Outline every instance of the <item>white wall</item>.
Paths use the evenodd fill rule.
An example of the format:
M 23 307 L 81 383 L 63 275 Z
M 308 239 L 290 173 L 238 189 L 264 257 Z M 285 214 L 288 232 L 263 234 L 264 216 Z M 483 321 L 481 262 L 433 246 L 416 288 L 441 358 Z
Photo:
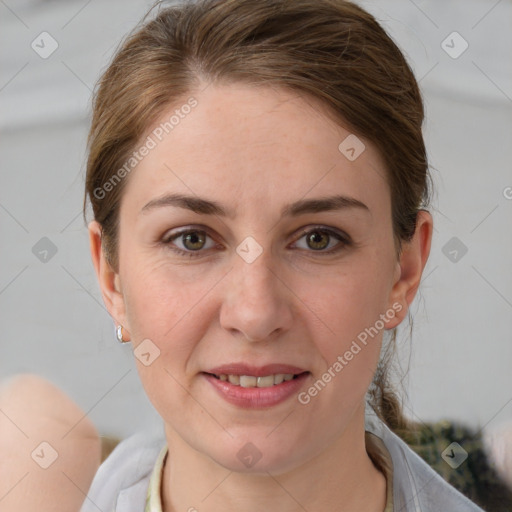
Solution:
M 129 346 L 121 347 L 115 340 L 113 323 L 103 305 L 89 255 L 87 232 L 81 216 L 86 138 L 89 120 L 91 90 L 122 36 L 137 23 L 151 2 L 113 0 L 108 2 L 7 0 L 0 4 L 0 326 L 0 378 L 19 372 L 31 371 L 49 378 L 72 396 L 104 433 L 125 436 L 156 421 L 158 417 L 141 389 Z M 425 134 L 437 192 L 432 209 L 436 226 L 430 259 L 426 269 L 420 293 L 412 308 L 415 315 L 409 376 L 407 380 L 409 415 L 425 421 L 446 417 L 463 421 L 473 426 L 491 426 L 512 417 L 512 328 L 512 188 L 512 120 L 512 5 L 510 1 L 436 1 L 376 0 L 359 2 L 376 15 L 407 54 L 423 89 L 427 112 Z M 32 41 L 45 30 L 59 43 L 56 51 L 44 60 L 31 49 Z M 440 45 L 455 30 L 470 44 L 464 53 L 454 60 Z M 456 264 L 444 256 L 443 246 L 455 236 L 469 249 Z M 31 250 L 45 236 L 58 250 L 45 264 Z M 461 41 L 448 39 L 452 54 L 461 48 Z M 407 366 L 407 339 L 401 352 Z

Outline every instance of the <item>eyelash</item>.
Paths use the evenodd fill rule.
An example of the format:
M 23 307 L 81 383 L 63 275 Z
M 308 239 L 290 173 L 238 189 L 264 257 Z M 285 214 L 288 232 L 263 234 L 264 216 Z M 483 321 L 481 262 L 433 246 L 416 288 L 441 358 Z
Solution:
M 300 230 L 299 237 L 295 240 L 298 241 L 306 235 L 316 231 L 324 233 L 339 240 L 341 243 L 327 251 L 325 250 L 314 251 L 314 250 L 305 251 L 319 254 L 320 255 L 331 255 L 336 253 L 347 247 L 352 245 L 352 242 L 348 236 L 337 232 L 331 229 L 320 226 L 314 226 L 314 227 L 307 229 Z M 213 239 L 204 229 L 193 228 L 195 229 L 188 228 L 180 231 L 162 240 L 162 244 L 179 255 L 190 258 L 203 257 L 204 250 L 190 251 L 186 251 L 176 247 L 171 247 L 171 242 L 172 242 L 182 236 L 193 233 L 202 233 Z

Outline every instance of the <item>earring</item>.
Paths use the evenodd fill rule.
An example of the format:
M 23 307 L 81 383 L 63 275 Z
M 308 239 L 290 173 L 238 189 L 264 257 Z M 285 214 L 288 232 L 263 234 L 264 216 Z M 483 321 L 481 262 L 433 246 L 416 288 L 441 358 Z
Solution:
M 122 326 L 123 325 L 118 325 L 116 329 L 116 336 L 119 342 L 122 343 L 126 343 L 127 341 L 123 339 Z

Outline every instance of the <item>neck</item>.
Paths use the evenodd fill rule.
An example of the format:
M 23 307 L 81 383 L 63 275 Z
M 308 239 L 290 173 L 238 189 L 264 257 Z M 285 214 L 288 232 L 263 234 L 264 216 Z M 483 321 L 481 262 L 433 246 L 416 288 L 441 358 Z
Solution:
M 284 512 L 302 512 L 306 510 L 364 510 L 368 512 L 382 512 L 386 504 L 386 478 L 377 468 L 368 455 L 365 445 L 364 422 L 364 406 L 347 427 L 342 435 L 317 456 L 286 472 L 273 474 L 268 471 L 264 474 L 242 473 L 232 471 L 218 464 L 206 455 L 195 450 L 172 430 L 166 426 L 166 434 L 169 450 L 162 479 L 162 500 L 163 512 L 191 511 L 212 512 L 222 510 L 228 512 L 232 511 L 257 512 L 264 510 L 278 510 Z

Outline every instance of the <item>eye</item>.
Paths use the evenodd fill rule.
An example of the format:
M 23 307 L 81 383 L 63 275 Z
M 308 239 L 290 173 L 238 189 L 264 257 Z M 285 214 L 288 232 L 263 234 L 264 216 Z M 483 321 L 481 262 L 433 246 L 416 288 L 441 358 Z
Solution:
M 205 231 L 196 229 L 187 229 L 173 234 L 161 241 L 166 245 L 168 245 L 170 249 L 179 254 L 190 257 L 200 256 L 201 249 L 209 249 L 215 247 L 215 243 L 213 240 Z M 205 242 L 210 239 L 211 243 L 209 245 Z M 173 247 L 173 245 L 177 245 L 177 247 Z
M 351 243 L 348 236 L 323 227 L 314 227 L 312 228 L 302 230 L 300 234 L 302 235 L 295 244 L 296 245 L 300 240 L 305 239 L 305 246 L 299 247 L 306 249 L 313 249 L 313 251 L 320 252 L 324 254 L 331 254 L 337 252 L 347 246 Z M 339 243 L 335 243 L 336 239 Z M 334 250 L 332 248 L 334 244 Z M 330 250 L 324 250 L 326 249 L 332 249 Z

